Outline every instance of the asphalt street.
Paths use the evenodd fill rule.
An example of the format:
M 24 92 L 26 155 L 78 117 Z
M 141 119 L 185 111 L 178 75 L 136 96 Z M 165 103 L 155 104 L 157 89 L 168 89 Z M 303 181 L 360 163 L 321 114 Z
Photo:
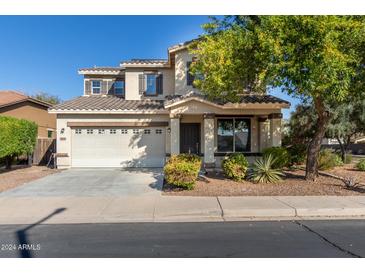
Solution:
M 337 220 L 335 221 L 290 221 L 254 222 L 223 222 L 201 223 L 130 223 L 108 224 L 78 224 L 56 225 L 35 224 L 30 226 L 22 225 L 0 225 L 0 257 L 59 257 L 63 258 L 100 257 L 115 257 L 119 258 L 130 257 L 239 257 L 308 257 L 365 257 L 365 220 Z

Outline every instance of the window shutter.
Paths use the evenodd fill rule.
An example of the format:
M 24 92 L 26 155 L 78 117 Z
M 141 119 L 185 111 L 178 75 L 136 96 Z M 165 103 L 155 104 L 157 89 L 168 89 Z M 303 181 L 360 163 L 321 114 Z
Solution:
M 145 91 L 145 75 L 143 74 L 139 74 L 139 94 L 143 94 Z
M 84 89 L 85 87 L 84 94 L 86 95 L 90 95 L 91 93 L 91 81 L 89 80 L 85 80 L 85 85 Z
M 189 86 L 193 86 L 194 78 L 194 77 L 190 72 L 190 67 L 192 63 L 193 62 L 188 61 L 190 62 L 187 62 L 186 67 L 187 65 L 187 85 Z
M 113 95 L 114 93 L 114 81 L 108 81 L 108 93 L 109 95 Z
M 101 94 L 107 94 L 108 92 L 107 85 L 107 81 L 105 81 L 101 80 Z
M 163 93 L 163 74 L 159 74 L 157 77 L 157 93 L 158 95 L 162 95 Z

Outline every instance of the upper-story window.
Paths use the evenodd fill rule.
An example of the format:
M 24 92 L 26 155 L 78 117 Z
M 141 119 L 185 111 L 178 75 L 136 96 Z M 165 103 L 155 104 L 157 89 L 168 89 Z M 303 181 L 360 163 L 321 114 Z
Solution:
M 157 95 L 157 89 L 156 85 L 157 81 L 157 75 L 155 74 L 147 74 L 147 78 L 146 89 L 145 93 L 147 96 L 150 95 Z
M 139 75 L 139 90 L 140 94 L 142 94 L 146 96 L 156 96 L 162 94 L 163 94 L 163 75 L 158 73 L 145 73 Z
M 116 82 L 115 80 L 114 87 L 114 93 L 115 95 L 124 96 L 125 94 L 125 81 L 123 80 L 117 80 Z
M 101 81 L 99 80 L 95 80 L 91 81 L 92 83 L 92 94 L 100 94 L 101 92 Z

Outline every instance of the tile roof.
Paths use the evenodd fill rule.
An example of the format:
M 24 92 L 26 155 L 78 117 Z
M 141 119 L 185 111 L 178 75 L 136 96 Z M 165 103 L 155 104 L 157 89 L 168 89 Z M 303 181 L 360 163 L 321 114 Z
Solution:
M 20 101 L 24 100 L 28 98 L 29 97 L 21 93 L 14 91 L 10 91 L 6 90 L 8 91 L 0 91 L 0 106 L 2 105 L 6 105 Z
M 30 101 L 34 103 L 48 107 L 52 105 L 51 104 L 35 99 L 24 94 L 16 91 L 5 90 L 7 91 L 0 91 L 0 107 L 4 107 L 7 106 L 26 101 Z
M 240 100 L 238 103 L 245 104 L 287 104 L 289 107 L 290 103 L 289 102 L 274 96 L 265 94 L 255 94 L 251 93 L 246 95 L 241 95 Z M 197 98 L 215 103 L 215 104 L 227 106 L 234 105 L 237 103 L 226 103 L 222 101 L 224 100 L 210 100 L 205 96 L 201 94 L 195 92 L 191 92 L 185 95 L 178 95 L 170 96 L 166 97 L 165 106 L 169 106 L 170 105 L 186 99 L 193 98 Z
M 127 60 L 120 62 L 123 64 L 163 64 L 167 63 L 168 60 L 166 59 L 129 59 L 131 60 Z
M 138 111 L 144 112 L 153 111 L 165 111 L 163 101 L 159 100 L 126 100 L 122 98 L 114 96 L 82 96 L 54 106 L 51 110 L 72 111 L 76 110 L 91 111 Z

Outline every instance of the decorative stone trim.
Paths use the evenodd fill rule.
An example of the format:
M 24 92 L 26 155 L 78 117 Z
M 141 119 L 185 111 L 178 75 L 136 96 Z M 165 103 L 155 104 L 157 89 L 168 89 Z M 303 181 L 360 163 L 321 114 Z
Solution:
M 203 116 L 204 119 L 214 119 L 215 117 L 215 113 L 204 113 Z
M 175 114 L 171 113 L 170 115 L 170 119 L 180 119 L 182 116 L 182 114 Z

